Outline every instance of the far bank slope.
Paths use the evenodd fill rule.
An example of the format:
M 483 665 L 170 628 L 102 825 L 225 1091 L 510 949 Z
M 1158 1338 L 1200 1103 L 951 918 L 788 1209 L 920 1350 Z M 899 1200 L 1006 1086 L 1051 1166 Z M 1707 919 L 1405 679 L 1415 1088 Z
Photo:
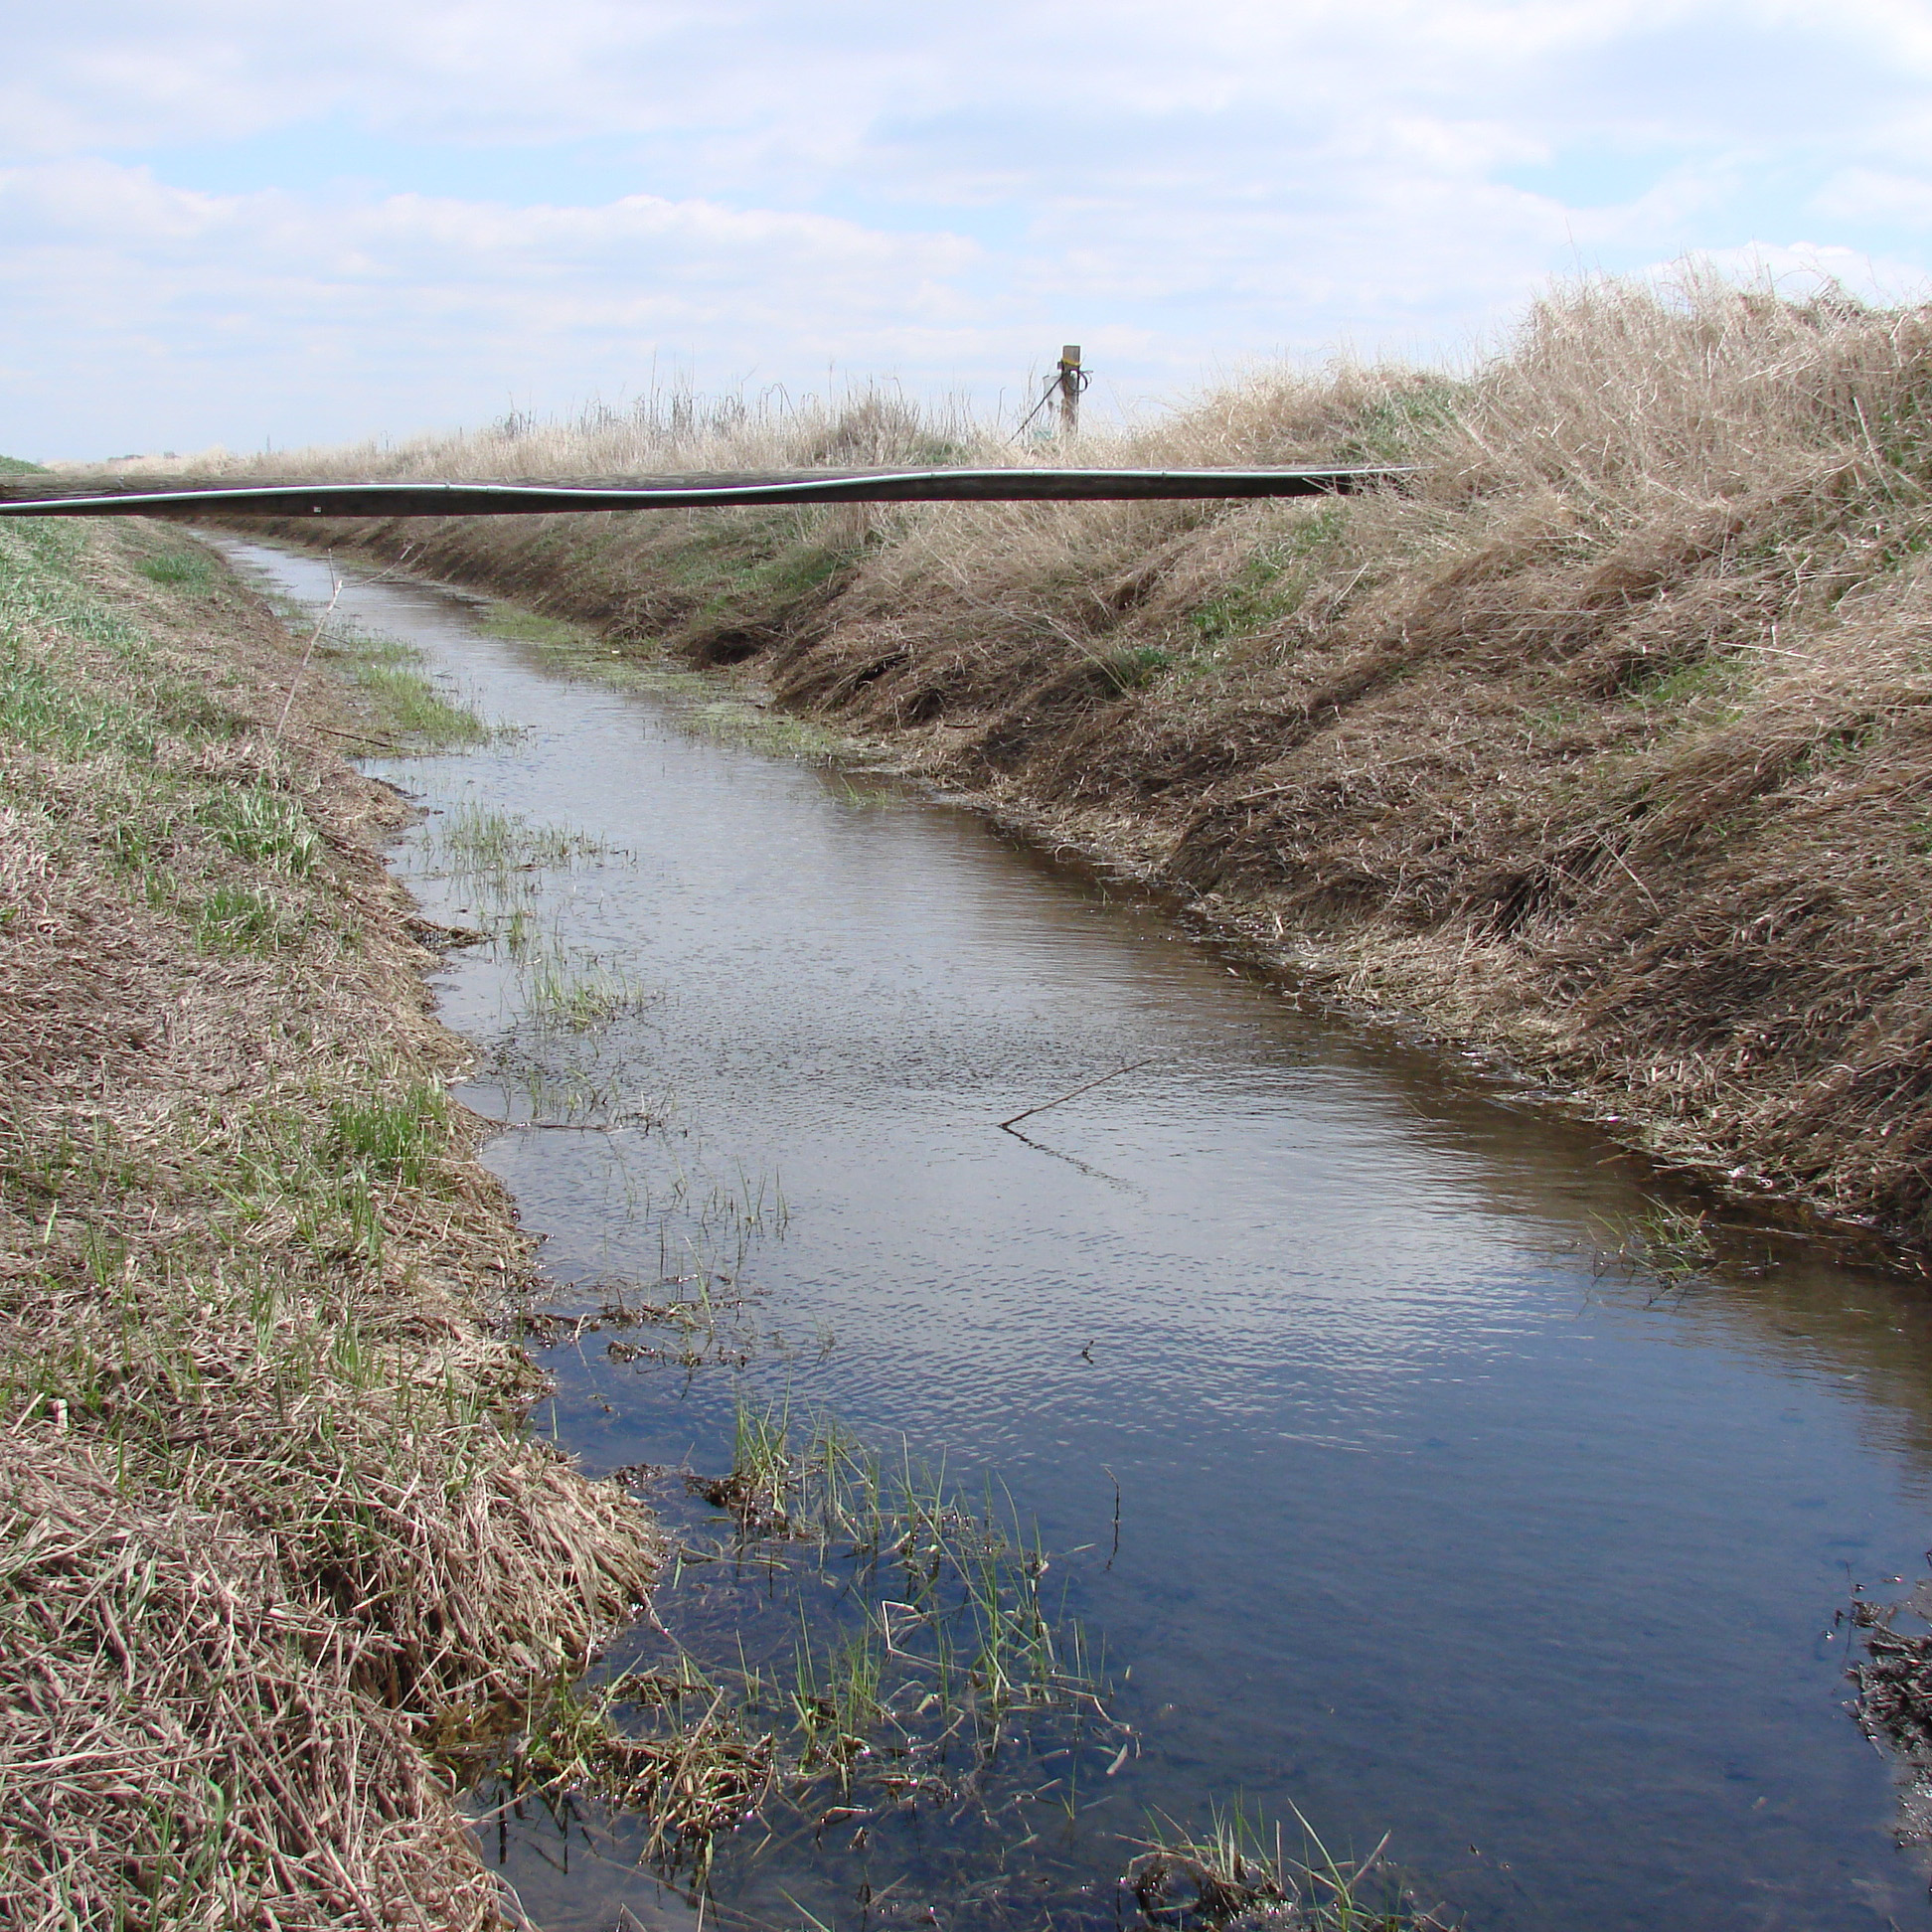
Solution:
M 1923 912 L 1932 849 L 1932 317 L 1707 285 L 1673 296 L 1598 284 L 1539 304 L 1509 348 L 1465 378 L 1391 369 L 1257 377 L 1133 439 L 1081 444 L 1080 461 L 1418 463 L 1422 475 L 1404 492 L 1313 505 L 952 508 L 342 527 L 335 537 L 599 624 L 629 647 L 755 665 L 788 704 L 895 744 L 915 767 L 1178 886 L 1338 996 L 1509 1053 L 1531 1074 L 1578 1090 L 1639 1145 L 1923 1244 L 1932 1239 L 1932 1000 Z M 706 439 L 607 420 L 544 439 L 511 433 L 419 445 L 386 459 L 389 473 L 533 474 L 930 457 L 932 432 L 878 399 L 783 425 L 722 426 Z M 368 470 L 371 452 L 341 451 L 314 468 Z

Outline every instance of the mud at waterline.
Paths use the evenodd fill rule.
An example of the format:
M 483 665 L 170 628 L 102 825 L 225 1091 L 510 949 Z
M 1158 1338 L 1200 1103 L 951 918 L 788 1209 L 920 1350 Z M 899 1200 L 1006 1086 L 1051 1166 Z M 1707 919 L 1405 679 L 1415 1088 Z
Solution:
M 1086 1629 L 1132 1745 L 1039 1737 L 1037 1755 L 1088 1751 L 1070 1791 L 1043 1761 L 1031 1818 L 983 1830 L 945 1807 L 825 1806 L 807 1830 L 719 1841 L 713 1908 L 770 1922 L 996 1922 L 1049 1891 L 1054 1923 L 1112 1922 L 1124 1862 L 1164 1818 L 1205 1835 L 1216 1805 L 1290 1822 L 1297 1806 L 1338 1852 L 1364 1853 L 1392 1830 L 1391 1854 L 1480 1927 L 1928 1923 L 1921 1872 L 1894 1845 L 1894 1775 L 1847 1709 L 1847 1596 L 1924 1567 L 1932 1327 L 1918 1291 L 1713 1211 L 1706 1254 L 1673 1277 L 1642 1265 L 1645 1244 L 1699 1208 L 1589 1132 L 1286 1007 L 1135 899 L 1014 844 L 971 814 L 690 728 L 671 702 L 547 672 L 537 648 L 491 634 L 479 602 L 394 583 L 344 596 L 358 622 L 406 637 L 517 732 L 461 756 L 380 764 L 430 811 L 399 865 L 434 921 L 499 933 L 454 955 L 439 982 L 444 1016 L 484 1056 L 466 1097 L 512 1130 L 488 1154 L 540 1234 L 564 1320 L 675 1277 L 730 1278 L 748 1334 L 708 1366 L 638 1330 L 588 1332 L 539 1353 L 557 1378 L 556 1431 L 593 1469 L 725 1471 L 743 1418 L 789 1412 L 801 1443 L 824 1417 L 978 1496 L 990 1470 L 1048 1558 L 1055 1612 Z M 506 1812 L 484 1834 L 538 1921 L 555 1928 L 685 1910 L 631 1861 L 643 1830 L 586 1811 L 562 1826 Z M 809 1544 L 685 1565 L 658 1600 L 669 1630 L 714 1664 L 742 1630 L 754 1670 L 789 1656 L 796 1603 L 851 1604 Z M 498 815 L 585 842 L 495 905 L 435 850 L 440 828 Z M 653 1489 L 680 1536 L 730 1534 L 731 1522 L 672 1479 Z M 558 946 L 553 991 L 532 1008 L 508 924 L 522 911 L 516 946 Z M 995 1123 L 1137 1058 L 1142 1067 L 1004 1135 Z M 323 565 L 244 552 L 294 593 L 314 595 Z M 658 1668 L 644 1634 L 603 1668 Z

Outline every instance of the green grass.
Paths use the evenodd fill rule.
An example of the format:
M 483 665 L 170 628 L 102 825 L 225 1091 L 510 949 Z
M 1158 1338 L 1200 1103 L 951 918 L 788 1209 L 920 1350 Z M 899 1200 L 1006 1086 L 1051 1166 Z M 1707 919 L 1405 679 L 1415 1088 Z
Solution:
M 488 605 L 474 621 L 483 634 L 539 646 L 549 655 L 610 650 L 594 634 L 581 625 L 548 617 L 514 604 L 501 602 Z
M 774 608 L 793 606 L 851 572 L 863 559 L 864 549 L 815 537 L 786 544 L 773 552 L 761 545 L 739 547 L 726 541 L 710 550 L 694 554 L 686 564 L 687 581 L 703 582 L 710 592 L 685 628 L 690 637 L 721 634 L 743 624 L 760 622 Z
M 1173 652 L 1159 646 L 1134 646 L 1106 653 L 1095 660 L 1095 668 L 1105 689 L 1121 693 L 1146 689 L 1157 683 L 1178 661 Z
M 1234 580 L 1191 612 L 1188 620 L 1198 639 L 1198 649 L 1211 656 L 1227 645 L 1292 615 L 1301 605 L 1316 574 L 1346 542 L 1350 515 L 1345 505 L 1328 505 L 1299 517 L 1284 534 L 1250 551 Z
M 330 625 L 324 632 L 316 653 L 360 691 L 381 733 L 421 750 L 453 749 L 484 742 L 495 733 L 471 708 L 453 699 L 421 670 L 423 654 L 402 641 L 366 633 L 352 627 Z
M 357 672 L 354 679 L 377 713 L 378 720 L 390 732 L 425 749 L 440 749 L 480 743 L 491 735 L 489 728 L 470 707 L 451 701 L 430 680 L 418 672 L 391 666 L 370 665 Z
M 335 1101 L 330 1108 L 331 1131 L 328 1147 L 351 1171 L 410 1187 L 419 1187 L 429 1175 L 433 1162 L 448 1151 L 452 1133 L 449 1100 L 438 1086 L 416 1081 L 397 1092 Z
M 1214 1925 L 1248 1913 L 1280 1912 L 1300 1932 L 1443 1932 L 1440 1916 L 1417 1908 L 1395 1876 L 1380 1865 L 1386 1839 L 1364 1859 L 1334 1855 L 1298 1811 L 1294 1814 L 1302 1854 L 1294 1857 L 1285 1851 L 1283 1829 L 1249 1815 L 1238 1796 L 1230 1806 L 1212 1809 L 1207 1831 L 1193 1834 L 1161 1816 L 1151 1821 L 1156 1829 L 1128 1869 L 1127 1882 L 1148 1921 Z
M 0 456 L 0 474 L 47 474 L 44 466 L 22 459 Z
M 741 698 L 714 697 L 673 715 L 692 729 L 719 742 L 736 744 L 803 763 L 822 766 L 848 761 L 857 750 L 850 739 L 808 719 L 791 714 L 773 711 Z M 707 680 L 702 688 L 715 694 L 716 685 Z
M 345 887 L 334 854 L 349 825 L 321 817 L 325 767 L 275 732 L 280 693 L 264 680 L 239 720 L 206 695 L 226 674 L 246 690 L 252 623 L 222 637 L 196 573 L 154 572 L 150 538 L 115 527 L 0 527 L 0 833 L 53 924 L 36 921 L 22 953 L 43 997 L 7 1013 L 27 1052 L 0 1105 L 0 1221 L 12 1289 L 0 1309 L 0 1409 L 38 1480 L 26 1543 L 0 1522 L 0 1698 L 52 1683 L 103 1775 L 81 1803 L 41 1765 L 0 1769 L 0 1815 L 48 1815 L 60 1836 L 4 1845 L 10 1895 L 37 1925 L 160 1926 L 249 1917 L 266 1892 L 328 1918 L 346 1890 L 400 1897 L 391 1876 L 440 1859 L 448 1779 L 426 1756 L 441 1717 L 524 1696 L 533 1671 L 571 1661 L 641 1597 L 648 1571 L 643 1536 L 517 1426 L 534 1386 L 526 1363 L 493 1346 L 446 1291 L 483 1255 L 517 1256 L 508 1212 L 478 1188 L 466 1122 L 440 1086 L 441 1048 L 412 1013 L 401 909 Z M 84 1085 L 61 1061 L 69 1008 L 88 1027 Z M 366 1723 L 371 1700 L 404 1712 L 392 1726 Z M 95 934 L 104 946 L 97 975 L 76 963 Z M 490 1915 L 480 1880 L 461 1922 Z M 47 1555 L 50 1524 L 79 1532 Z
M 1430 375 L 1418 377 L 1399 390 L 1376 399 L 1358 411 L 1353 425 L 1335 442 L 1334 461 L 1343 464 L 1404 463 L 1427 459 L 1433 453 L 1443 429 L 1478 399 L 1474 384 Z
M 305 878 L 312 872 L 324 848 L 312 822 L 297 800 L 264 786 L 239 786 L 216 794 L 203 803 L 195 815 L 222 846 L 242 858 L 292 877 Z
M 216 696 L 207 677 L 191 678 L 164 666 L 130 612 L 115 605 L 80 577 L 84 534 L 53 523 L 31 523 L 0 528 L 0 737 L 85 759 L 109 751 L 148 762 L 163 732 L 210 741 L 233 737 L 245 722 Z M 116 664 L 117 676 L 110 682 L 79 669 L 88 653 L 98 653 Z
M 505 873 L 509 871 L 566 866 L 575 860 L 607 856 L 611 850 L 589 835 L 561 827 L 538 825 L 518 813 L 467 802 L 455 807 L 443 817 L 434 834 L 434 853 L 440 867 L 454 876 L 465 877 Z
M 567 951 L 561 956 L 545 952 L 531 959 L 524 974 L 528 1010 L 540 1029 L 560 1028 L 570 1033 L 587 1033 L 627 1012 L 641 1011 L 659 996 L 628 974 L 592 958 L 574 958 Z
M 1630 1271 L 1648 1273 L 1670 1289 L 1681 1289 L 1709 1273 L 1720 1257 L 1709 1209 L 1680 1207 L 1661 1200 L 1651 1200 L 1642 1213 L 1631 1216 L 1612 1231 L 1621 1237 L 1603 1258 Z
M 269 954 L 301 945 L 311 922 L 305 910 L 293 907 L 264 886 L 223 882 L 193 901 L 192 915 L 197 943 L 206 952 Z
M 1678 713 L 1695 707 L 1700 723 L 1706 725 L 1716 722 L 1712 710 L 1735 693 L 1754 676 L 1754 667 L 1737 658 L 1710 656 L 1686 664 L 1664 664 L 1655 672 L 1632 679 L 1625 687 L 1623 696 L 1653 713 Z
M 209 588 L 217 581 L 217 570 L 213 559 L 191 552 L 171 552 L 143 559 L 136 563 L 135 569 L 152 582 L 172 587 Z
M 50 848 L 69 862 L 97 851 L 140 900 L 183 917 L 201 952 L 266 955 L 299 946 L 314 926 L 313 909 L 288 889 L 317 870 L 323 845 L 300 799 L 265 781 L 211 779 L 160 759 L 168 740 L 224 744 L 242 722 L 177 661 L 164 658 L 128 612 L 111 605 L 81 577 L 83 544 L 77 533 L 39 525 L 0 530 L 0 751 L 7 759 L 5 788 L 15 809 L 49 825 Z M 198 554 L 195 572 L 161 585 L 184 596 L 212 581 Z M 87 773 L 80 797 L 51 774 L 59 767 Z M 132 559 L 137 569 L 159 561 L 151 554 Z

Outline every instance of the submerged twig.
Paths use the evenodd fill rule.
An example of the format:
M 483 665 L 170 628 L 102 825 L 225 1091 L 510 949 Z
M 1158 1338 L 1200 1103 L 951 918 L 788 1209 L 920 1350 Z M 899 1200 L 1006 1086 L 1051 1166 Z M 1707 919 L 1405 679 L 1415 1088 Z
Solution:
M 1149 1063 L 1162 1056 L 1158 1054 L 1150 1054 L 1088 1081 L 1054 1098 L 1025 1110 L 997 1124 L 1002 1131 L 1010 1131 L 1020 1122 L 1038 1113 L 1056 1106 Z

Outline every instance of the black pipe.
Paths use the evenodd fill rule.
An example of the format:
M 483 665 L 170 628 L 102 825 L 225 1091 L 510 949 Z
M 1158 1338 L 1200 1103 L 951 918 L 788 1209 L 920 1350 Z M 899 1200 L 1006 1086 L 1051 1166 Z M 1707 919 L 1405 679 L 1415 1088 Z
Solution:
M 11 477 L 0 480 L 0 517 L 255 514 L 283 517 L 444 517 L 823 503 L 1099 501 L 1305 497 L 1347 493 L 1413 474 L 1409 467 L 1341 468 L 1204 469 L 882 469 L 865 472 L 760 475 L 707 474 L 561 483 L 307 482 L 287 481 L 225 484 L 154 478 L 88 479 L 82 488 L 54 479 Z

